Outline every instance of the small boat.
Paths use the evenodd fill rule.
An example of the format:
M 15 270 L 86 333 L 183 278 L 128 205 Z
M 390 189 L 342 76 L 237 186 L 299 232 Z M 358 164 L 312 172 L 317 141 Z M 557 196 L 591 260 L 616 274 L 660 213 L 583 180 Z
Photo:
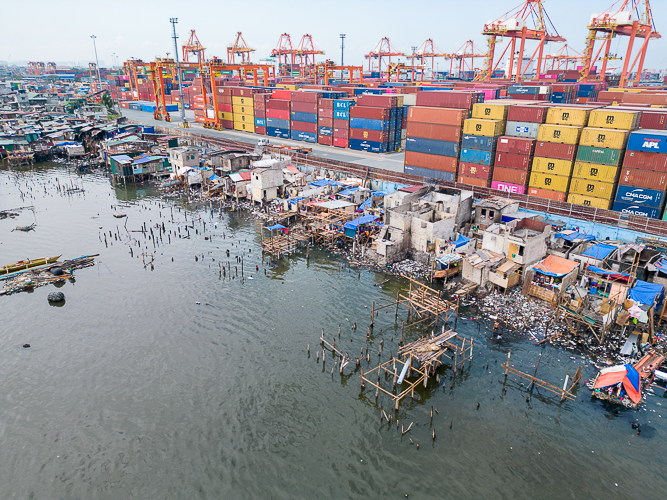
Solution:
M 34 224 L 32 224 L 28 226 L 18 226 L 14 229 L 11 231 L 21 231 L 28 232 L 35 229 L 36 224 L 32 223 Z
M 62 254 L 61 255 L 36 259 L 29 259 L 17 262 L 13 264 L 6 265 L 0 268 L 0 275 L 3 275 L 26 269 L 56 262 L 60 258 Z

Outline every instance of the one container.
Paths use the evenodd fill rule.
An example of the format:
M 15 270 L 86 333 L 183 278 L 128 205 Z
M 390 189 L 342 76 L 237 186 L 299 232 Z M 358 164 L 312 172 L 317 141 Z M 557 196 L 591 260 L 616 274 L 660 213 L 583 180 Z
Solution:
M 612 200 L 608 199 L 597 198 L 592 196 L 587 196 L 579 194 L 570 193 L 567 198 L 567 202 L 579 205 L 603 209 L 609 209 L 612 204 Z
M 546 117 L 546 111 L 547 109 L 541 106 L 525 105 L 513 105 L 509 107 L 507 115 L 507 121 L 518 122 L 530 122 L 539 124 L 543 123 Z
M 438 108 L 428 107 L 412 106 L 408 108 L 407 116 L 408 122 L 414 121 L 418 122 L 461 126 L 463 122 L 468 116 L 468 111 L 459 109 Z
M 494 157 L 493 153 L 488 151 L 470 149 L 466 148 L 462 148 L 460 152 L 460 158 L 462 162 L 465 162 L 482 165 L 491 165 Z
M 538 141 L 535 147 L 535 156 L 567 160 L 573 161 L 577 150 L 577 145 L 554 143 L 550 142 Z
M 558 191 L 565 193 L 568 189 L 570 178 L 566 176 L 561 176 L 532 171 L 530 178 L 529 186 L 537 188 Z
M 506 120 L 508 105 L 500 104 L 494 104 L 478 103 L 473 105 L 472 110 L 472 118 L 496 120 L 500 120 L 502 121 Z
M 496 146 L 496 137 L 488 137 L 479 135 L 463 134 L 461 142 L 461 148 L 475 149 L 478 150 L 490 151 L 491 152 L 495 150 Z
M 538 141 L 542 141 L 575 145 L 578 143 L 582 128 L 563 125 L 541 124 L 539 130 L 537 137 Z
M 528 184 L 530 173 L 529 171 L 515 169 L 502 167 L 494 166 L 493 176 L 493 180 L 524 186 Z
M 636 169 L 630 169 L 622 166 L 619 178 L 619 184 L 664 191 L 667 187 L 667 173 Z
M 510 121 L 508 120 L 506 124 L 506 135 L 513 137 L 520 137 L 532 139 L 536 139 L 538 136 L 540 124 L 535 122 L 528 122 Z
M 526 192 L 526 187 L 523 185 L 518 185 L 502 181 L 498 181 L 494 178 L 491 185 L 492 189 L 494 189 L 508 193 L 523 194 Z
M 534 139 L 518 137 L 502 136 L 497 139 L 497 151 L 499 152 L 510 153 L 520 155 L 529 155 L 533 154 L 536 142 Z
M 629 111 L 613 110 L 613 108 L 608 107 L 603 109 L 591 110 L 588 125 L 591 127 L 624 130 L 628 131 L 637 128 L 641 112 Z
M 616 182 L 620 168 L 601 164 L 598 164 L 576 161 L 572 173 L 572 177 L 582 178 L 585 179 L 606 182 Z
M 434 169 L 428 169 L 426 168 L 408 165 L 406 164 L 404 167 L 404 173 L 430 178 L 433 178 L 450 182 L 456 182 L 456 173 L 454 172 L 443 171 Z
M 548 109 L 546 121 L 547 124 L 561 125 L 567 125 L 577 127 L 583 127 L 587 125 L 590 109 L 571 107 L 552 107 Z
M 667 153 L 667 131 L 663 130 L 640 130 L 631 132 L 626 149 L 633 151 L 640 151 L 662 153 Z
M 661 172 L 667 172 L 667 154 L 659 154 L 636 151 L 626 151 L 623 162 L 623 166 L 625 167 L 649 170 Z
M 619 185 L 617 190 L 616 201 L 620 201 L 626 203 L 649 206 L 659 208 L 663 205 L 665 193 L 662 191 L 623 185 Z
M 580 146 L 588 146 L 601 147 L 615 149 L 623 149 L 627 142 L 629 131 L 621 130 L 598 128 L 589 128 L 583 128 L 579 143 Z
M 577 161 L 581 161 L 593 163 L 598 163 L 613 166 L 618 166 L 620 163 L 622 155 L 622 150 L 606 148 L 601 148 L 589 146 L 579 146 L 576 157 Z
M 573 162 L 567 160 L 539 157 L 534 157 L 532 164 L 532 170 L 535 172 L 539 172 L 543 173 L 569 177 L 572 171 Z
M 423 168 L 427 168 L 452 172 L 457 173 L 458 158 L 452 157 L 437 155 L 422 153 L 411 151 L 405 151 L 404 164 Z
M 647 206 L 617 201 L 614 201 L 612 208 L 612 210 L 626 214 L 651 218 L 656 219 L 660 218 L 661 209 Z
M 569 188 L 569 192 L 572 193 L 595 197 L 605 199 L 612 199 L 614 194 L 615 185 L 611 183 L 595 181 L 577 178 L 572 178 Z
M 457 142 L 438 141 L 427 139 L 407 137 L 406 142 L 406 151 L 411 151 L 432 154 L 436 154 L 444 156 L 454 157 L 458 156 L 459 146 Z
M 527 191 L 528 195 L 544 199 L 547 199 L 557 201 L 564 202 L 566 198 L 565 192 L 555 191 L 550 190 L 541 188 L 529 187 Z
M 504 122 L 500 120 L 469 119 L 468 119 L 464 121 L 463 131 L 466 134 L 480 135 L 490 137 L 494 137 L 502 135 L 504 132 Z
M 494 165 L 497 166 L 527 171 L 530 167 L 532 159 L 531 156 L 501 152 L 497 152 L 495 158 Z

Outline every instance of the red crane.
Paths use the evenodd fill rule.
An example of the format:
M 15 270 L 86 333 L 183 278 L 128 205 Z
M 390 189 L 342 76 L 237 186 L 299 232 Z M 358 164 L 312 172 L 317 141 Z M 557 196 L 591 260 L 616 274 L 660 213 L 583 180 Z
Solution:
M 548 61 L 551 61 L 550 70 L 568 70 L 571 62 L 576 68 L 577 64 L 585 60 L 585 56 L 577 51 L 570 48 L 566 44 L 555 52 L 544 57 L 545 61 L 545 70 L 547 69 Z
M 47 74 L 56 74 L 56 66 L 55 62 L 48 62 L 46 65 L 47 70 Z
M 227 47 L 228 64 L 237 64 L 235 60 L 235 56 L 239 56 L 241 59 L 241 64 L 245 64 L 250 62 L 250 54 L 256 50 L 251 48 L 250 48 L 245 41 L 243 37 L 241 32 L 237 32 L 236 38 L 233 44 Z
M 388 57 L 388 64 L 391 64 L 391 56 L 405 56 L 405 54 L 396 50 L 391 44 L 388 37 L 383 37 L 373 50 L 370 53 L 365 55 L 365 58 L 369 60 L 369 71 L 371 71 L 371 63 L 373 59 L 378 59 L 378 71 L 382 73 L 382 61 L 383 57 Z
M 189 39 L 187 43 L 182 46 L 183 56 L 184 62 L 190 62 L 189 54 L 197 54 L 197 62 L 205 62 L 205 49 L 200 42 L 195 32 L 195 30 L 191 30 L 191 34 Z
M 281 34 L 276 48 L 272 50 L 270 56 L 278 58 L 280 69 L 280 75 L 286 75 L 288 68 L 290 73 L 295 63 L 295 50 L 292 45 L 290 34 L 285 33 Z
M 295 52 L 295 55 L 298 59 L 299 68 L 301 77 L 308 77 L 312 74 L 316 74 L 316 68 L 315 55 L 325 55 L 324 51 L 320 50 L 314 43 L 310 34 L 304 34 Z
M 454 64 L 455 60 L 458 68 L 458 78 L 463 78 L 466 71 L 475 71 L 475 58 L 487 58 L 489 54 L 481 53 L 472 40 L 468 40 L 454 53 L 450 54 L 446 54 L 443 56 L 450 60 L 450 77 L 453 77 L 454 71 Z
M 620 80 L 619 87 L 623 88 L 629 76 L 638 62 L 635 84 L 639 83 L 642 71 L 649 40 L 653 38 L 662 38 L 655 28 L 649 0 L 623 0 L 617 9 L 616 5 L 622 0 L 619 0 L 602 13 L 592 15 L 586 45 L 584 66 L 582 70 L 582 81 L 589 81 L 591 69 L 604 49 L 600 74 L 602 79 L 605 75 L 607 60 L 616 58 L 609 54 L 611 46 L 611 39 L 618 35 L 627 36 L 629 39 Z M 632 54 L 635 38 L 643 38 L 643 42 L 630 67 L 628 67 Z M 593 53 L 595 44 L 597 40 L 604 41 L 594 57 Z M 597 37 L 598 32 L 602 34 L 602 38 Z
M 405 56 L 406 58 L 411 60 L 414 64 L 414 59 L 418 60 L 419 64 L 424 65 L 426 59 L 431 58 L 431 71 L 434 72 L 435 70 L 435 66 L 434 59 L 437 57 L 446 57 L 447 55 L 440 50 L 434 43 L 433 39 L 427 39 L 417 50 L 414 54 Z
M 485 24 L 482 34 L 488 36 L 488 52 L 487 60 L 482 78 L 489 82 L 493 74 L 502 60 L 506 52 L 511 48 L 509 69 L 507 77 L 511 80 L 514 72 L 514 62 L 516 59 L 516 81 L 521 79 L 537 54 L 537 64 L 536 69 L 538 76 L 541 72 L 543 58 L 542 56 L 545 42 L 566 42 L 565 38 L 559 35 L 550 20 L 542 4 L 542 0 L 525 0 L 524 3 L 495 20 Z M 526 40 L 533 40 L 538 41 L 538 45 L 522 72 L 525 44 Z M 494 67 L 495 46 L 499 37 L 510 37 L 510 41 Z M 516 57 L 516 40 L 520 40 L 520 48 Z M 547 21 L 551 29 L 552 35 L 547 30 Z M 529 22 L 532 27 L 528 27 Z

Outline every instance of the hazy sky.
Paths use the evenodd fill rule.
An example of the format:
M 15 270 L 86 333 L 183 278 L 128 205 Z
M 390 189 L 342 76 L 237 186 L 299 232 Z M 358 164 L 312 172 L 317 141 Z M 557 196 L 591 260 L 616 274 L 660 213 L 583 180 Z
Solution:
M 253 63 L 265 58 L 276 45 L 281 33 L 289 33 L 296 47 L 303 34 L 310 34 L 318 47 L 327 53 L 324 57 L 340 62 L 340 33 L 346 33 L 345 63 L 358 65 L 364 62 L 363 55 L 373 49 L 382 37 L 387 36 L 398 50 L 407 53 L 430 37 L 443 52 L 454 52 L 470 38 L 486 53 L 486 40 L 480 33 L 484 24 L 519 5 L 519 0 L 435 0 L 407 1 L 383 0 L 290 1 L 238 0 L 229 2 L 208 0 L 133 0 L 115 0 L 110 2 L 62 0 L 54 1 L 34 0 L 28 3 L 5 0 L 2 7 L 3 26 L 0 30 L 0 61 L 91 62 L 96 60 L 90 35 L 96 34 L 100 66 L 111 66 L 113 52 L 123 61 L 133 57 L 149 60 L 174 52 L 169 17 L 178 17 L 179 46 L 187 40 L 191 29 L 195 30 L 209 57 L 216 56 L 226 59 L 226 48 L 234 39 L 237 31 L 241 31 L 248 44 L 257 50 L 252 57 Z M 587 34 L 586 26 L 593 12 L 603 12 L 612 0 L 545 0 L 544 6 L 558 32 L 567 39 L 570 47 L 582 52 Z M 667 40 L 650 41 L 645 67 L 651 69 L 667 69 Z M 652 10 L 657 27 L 667 38 L 667 0 L 653 0 Z M 628 38 L 620 37 L 612 42 L 612 52 L 625 53 Z M 610 61 L 610 67 L 622 66 L 622 61 Z M 550 53 L 559 47 L 551 46 Z

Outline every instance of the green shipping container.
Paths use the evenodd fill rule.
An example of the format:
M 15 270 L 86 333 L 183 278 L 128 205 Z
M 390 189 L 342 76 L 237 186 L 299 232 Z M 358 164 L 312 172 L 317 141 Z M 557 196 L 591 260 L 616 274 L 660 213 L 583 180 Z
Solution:
M 623 150 L 596 147 L 592 146 L 579 146 L 576 159 L 578 161 L 602 164 L 610 166 L 618 166 L 621 161 Z

